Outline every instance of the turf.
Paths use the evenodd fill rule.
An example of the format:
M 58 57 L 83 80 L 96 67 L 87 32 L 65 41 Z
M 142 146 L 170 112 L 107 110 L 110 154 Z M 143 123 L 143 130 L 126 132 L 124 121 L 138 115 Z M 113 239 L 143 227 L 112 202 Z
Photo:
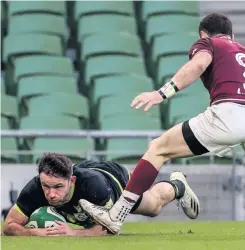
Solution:
M 101 250 L 155 250 L 212 250 L 245 250 L 245 222 L 171 222 L 164 222 L 160 223 L 146 222 L 143 223 L 126 223 L 124 226 L 120 236 L 113 236 L 97 238 L 67 237 L 47 237 L 43 238 L 39 237 L 12 237 L 2 236 L 2 249 L 5 250 L 47 250 L 77 250 L 92 250 L 96 249 Z

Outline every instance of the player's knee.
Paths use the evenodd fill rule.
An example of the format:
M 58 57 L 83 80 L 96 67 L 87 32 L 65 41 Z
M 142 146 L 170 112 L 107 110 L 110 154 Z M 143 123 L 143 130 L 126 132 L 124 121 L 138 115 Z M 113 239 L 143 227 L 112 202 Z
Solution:
M 156 205 L 154 209 L 153 208 L 151 212 L 150 210 L 149 217 L 155 217 L 159 215 L 162 207 L 161 207 L 160 203 L 159 205 Z
M 168 153 L 168 141 L 167 136 L 164 136 L 157 138 L 153 140 L 149 143 L 148 152 L 157 156 L 160 156 L 166 159 L 167 161 L 169 158 L 167 151 Z

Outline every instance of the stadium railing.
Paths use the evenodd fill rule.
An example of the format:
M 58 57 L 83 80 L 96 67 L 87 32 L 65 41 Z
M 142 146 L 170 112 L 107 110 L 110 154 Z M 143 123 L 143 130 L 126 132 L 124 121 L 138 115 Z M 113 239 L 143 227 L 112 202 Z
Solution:
M 75 138 L 77 139 L 82 138 L 86 138 L 92 144 L 93 139 L 98 138 L 102 138 L 106 139 L 111 138 L 147 138 L 148 142 L 155 138 L 159 136 L 164 132 L 163 130 L 155 131 L 149 131 L 151 130 L 143 131 L 132 131 L 128 130 L 112 131 L 90 130 L 1 130 L 1 138 L 14 138 L 12 137 L 19 138 L 29 137 L 42 138 Z M 79 153 L 81 154 L 81 157 L 85 157 L 89 160 L 95 156 L 104 156 L 108 154 L 112 155 L 115 154 L 122 153 L 117 151 L 100 151 L 93 149 L 86 150 L 86 152 L 82 152 L 79 148 L 77 152 L 58 152 L 61 153 L 65 153 L 71 155 Z M 38 151 L 22 150 L 17 152 L 9 151 L 3 151 L 6 153 L 21 155 L 29 155 L 30 153 L 33 155 L 43 153 L 46 151 Z M 243 162 L 245 166 L 245 155 L 237 155 L 237 153 L 234 149 L 230 157 L 235 161 L 237 157 L 244 158 Z M 139 154 L 144 154 L 144 152 L 132 152 L 132 150 L 128 151 L 125 148 L 124 155 L 125 153 L 129 156 Z M 210 153 L 206 155 L 209 157 L 209 163 L 212 164 L 214 163 L 214 155 Z

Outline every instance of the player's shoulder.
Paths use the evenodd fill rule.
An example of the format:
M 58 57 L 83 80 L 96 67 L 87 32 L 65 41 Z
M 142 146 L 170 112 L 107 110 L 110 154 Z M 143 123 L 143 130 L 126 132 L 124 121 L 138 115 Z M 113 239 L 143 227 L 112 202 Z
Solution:
M 100 166 L 99 162 L 94 161 L 90 160 L 84 160 L 80 162 L 73 166 L 73 172 L 75 176 L 76 176 L 78 180 L 84 181 L 85 179 L 89 179 L 93 177 L 96 177 L 102 175 L 97 171 L 94 170 Z
M 189 58 L 191 58 L 197 53 L 200 51 L 206 51 L 211 54 L 212 54 L 214 49 L 213 46 L 212 40 L 209 38 L 202 38 L 198 39 L 198 40 L 194 42 L 189 51 Z
M 21 192 L 22 194 L 26 194 L 36 196 L 38 196 L 43 193 L 42 190 L 41 184 L 39 176 L 36 176 L 34 177 L 30 180 L 29 181 L 22 190 Z
M 212 39 L 208 37 L 206 38 L 201 38 L 197 40 L 193 43 L 192 47 L 203 46 L 212 46 L 213 44 Z

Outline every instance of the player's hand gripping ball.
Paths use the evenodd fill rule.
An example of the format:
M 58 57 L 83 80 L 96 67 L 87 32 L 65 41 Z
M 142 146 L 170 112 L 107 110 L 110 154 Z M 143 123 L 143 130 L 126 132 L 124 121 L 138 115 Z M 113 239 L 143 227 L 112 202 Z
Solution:
M 45 206 L 47 207 L 41 207 L 34 211 L 30 217 L 28 222 L 27 227 L 34 228 L 45 228 L 56 227 L 57 225 L 58 224 L 54 221 L 60 221 L 66 223 L 66 221 L 64 217 L 57 212 L 55 208 L 50 206 Z

